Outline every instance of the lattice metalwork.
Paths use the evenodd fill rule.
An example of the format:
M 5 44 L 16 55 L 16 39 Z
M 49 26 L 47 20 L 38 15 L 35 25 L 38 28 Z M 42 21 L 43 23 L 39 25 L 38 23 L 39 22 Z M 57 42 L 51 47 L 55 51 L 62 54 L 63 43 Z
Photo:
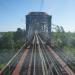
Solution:
M 51 16 L 47 14 L 44 12 L 31 12 L 27 15 L 26 16 L 26 29 L 28 37 L 29 37 L 37 31 L 39 33 L 45 34 L 45 36 L 50 37 L 51 35 Z

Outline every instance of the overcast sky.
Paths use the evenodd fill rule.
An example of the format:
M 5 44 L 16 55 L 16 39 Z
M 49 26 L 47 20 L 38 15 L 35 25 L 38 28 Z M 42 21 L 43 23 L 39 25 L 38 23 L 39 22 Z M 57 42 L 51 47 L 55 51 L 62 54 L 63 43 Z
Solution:
M 0 32 L 7 31 L 14 31 L 18 28 L 20 27 L 21 28 L 25 29 L 25 15 L 32 11 L 35 12 L 33 11 L 38 11 L 38 12 L 40 11 L 40 7 L 42 7 L 41 11 L 47 12 L 49 15 L 52 15 L 52 23 L 58 25 L 62 26 L 61 25 L 64 27 L 65 31 L 73 31 L 71 32 L 75 31 L 75 0 L 0 0 Z M 40 2 L 43 2 L 43 6 L 41 6 L 42 3 Z

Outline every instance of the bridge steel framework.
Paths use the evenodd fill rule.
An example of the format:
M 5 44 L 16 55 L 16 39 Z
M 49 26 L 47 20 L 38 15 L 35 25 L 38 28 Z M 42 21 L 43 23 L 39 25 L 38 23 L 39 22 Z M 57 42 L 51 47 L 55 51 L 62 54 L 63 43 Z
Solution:
M 26 16 L 26 24 L 27 38 L 28 38 L 33 34 L 36 32 L 44 34 L 44 36 L 48 37 L 50 40 L 51 36 L 51 20 L 52 16 L 47 14 L 48 13 L 42 12 L 31 12 L 27 15 Z

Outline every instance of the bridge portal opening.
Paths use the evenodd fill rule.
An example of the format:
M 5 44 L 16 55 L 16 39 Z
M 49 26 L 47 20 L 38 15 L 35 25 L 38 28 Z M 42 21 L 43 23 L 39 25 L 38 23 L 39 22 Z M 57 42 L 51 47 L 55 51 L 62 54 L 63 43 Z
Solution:
M 47 37 L 52 38 L 50 37 L 51 35 L 51 20 L 52 16 L 47 14 L 48 13 L 42 12 L 31 12 L 27 15 L 26 16 L 26 29 L 28 37 L 30 37 L 33 33 L 37 31 L 39 33 L 43 34 Z

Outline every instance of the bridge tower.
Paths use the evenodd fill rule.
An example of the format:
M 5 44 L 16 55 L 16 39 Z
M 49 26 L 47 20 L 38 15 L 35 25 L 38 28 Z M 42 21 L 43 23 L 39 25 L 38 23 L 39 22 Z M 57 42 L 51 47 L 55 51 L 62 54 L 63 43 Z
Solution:
M 47 14 L 48 13 L 42 12 L 31 12 L 27 15 L 26 16 L 26 29 L 28 37 L 29 37 L 36 31 L 39 33 L 41 33 L 45 35 L 45 36 L 50 38 L 51 34 L 51 20 L 52 16 Z

